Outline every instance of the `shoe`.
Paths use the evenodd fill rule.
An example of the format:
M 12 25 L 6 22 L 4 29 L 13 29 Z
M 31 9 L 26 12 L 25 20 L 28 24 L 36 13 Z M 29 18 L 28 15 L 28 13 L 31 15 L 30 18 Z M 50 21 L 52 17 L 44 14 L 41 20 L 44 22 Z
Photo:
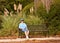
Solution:
M 26 38 L 27 39 L 29 39 L 28 35 Z

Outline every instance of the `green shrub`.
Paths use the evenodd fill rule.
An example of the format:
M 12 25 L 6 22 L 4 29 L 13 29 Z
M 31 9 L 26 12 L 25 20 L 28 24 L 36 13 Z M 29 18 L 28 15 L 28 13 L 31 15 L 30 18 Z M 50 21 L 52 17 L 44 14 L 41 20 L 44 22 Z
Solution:
M 25 17 L 25 22 L 29 25 L 39 25 L 44 23 L 44 18 L 43 20 L 40 16 L 40 18 L 37 16 L 33 16 L 29 15 L 26 19 Z
M 19 21 L 17 18 L 18 17 L 12 16 L 14 17 L 8 16 L 3 16 L 2 27 L 3 27 L 1 31 L 0 30 L 0 35 L 3 36 L 16 35 L 17 33 Z
M 1 14 L 0 16 L 0 30 L 2 27 L 2 22 L 3 18 Z
M 60 3 L 56 3 L 58 2 L 60 1 L 58 1 L 54 3 L 51 5 L 51 8 L 48 14 L 46 12 L 45 7 L 44 9 L 41 5 L 37 11 L 38 16 L 43 18 L 44 19 L 44 23 L 45 23 L 47 28 L 49 31 L 49 33 L 47 34 L 51 35 L 55 35 L 59 34 L 60 30 L 60 18 L 59 20 L 60 16 Z M 43 12 L 42 13 L 42 11 L 43 11 Z

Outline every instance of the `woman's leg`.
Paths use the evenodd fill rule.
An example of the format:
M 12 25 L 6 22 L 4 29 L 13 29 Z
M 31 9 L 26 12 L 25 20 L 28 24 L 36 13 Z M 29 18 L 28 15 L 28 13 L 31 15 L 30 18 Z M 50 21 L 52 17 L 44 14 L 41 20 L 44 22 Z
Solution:
M 30 38 L 27 36 L 29 35 L 29 31 L 25 31 L 25 34 L 26 38 Z

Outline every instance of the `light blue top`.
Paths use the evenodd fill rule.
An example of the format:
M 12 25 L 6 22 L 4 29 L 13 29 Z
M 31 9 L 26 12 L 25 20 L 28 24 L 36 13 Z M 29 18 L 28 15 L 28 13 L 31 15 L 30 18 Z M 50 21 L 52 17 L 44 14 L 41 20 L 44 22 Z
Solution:
M 20 23 L 19 25 L 19 29 L 22 29 L 22 31 L 26 31 L 27 29 L 27 25 L 24 23 Z

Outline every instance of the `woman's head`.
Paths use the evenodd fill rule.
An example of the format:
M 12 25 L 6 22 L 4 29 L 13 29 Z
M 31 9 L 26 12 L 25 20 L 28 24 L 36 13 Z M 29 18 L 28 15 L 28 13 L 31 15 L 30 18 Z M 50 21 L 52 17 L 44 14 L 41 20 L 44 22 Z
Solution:
M 20 22 L 24 22 L 24 21 L 23 17 L 21 20 L 20 18 Z

